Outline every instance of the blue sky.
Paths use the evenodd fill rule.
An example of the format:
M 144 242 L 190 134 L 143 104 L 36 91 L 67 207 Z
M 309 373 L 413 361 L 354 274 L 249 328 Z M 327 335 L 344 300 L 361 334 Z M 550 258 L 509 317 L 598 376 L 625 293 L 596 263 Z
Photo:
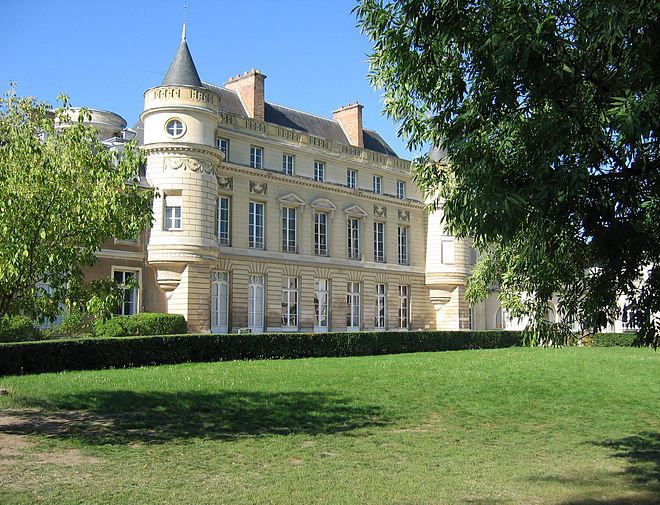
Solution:
M 187 40 L 201 79 L 221 86 L 230 77 L 255 67 L 266 74 L 266 100 L 327 117 L 340 106 L 357 100 L 364 105 L 363 120 L 365 127 L 378 131 L 400 156 L 409 159 L 413 156 L 396 136 L 396 125 L 382 114 L 381 93 L 372 89 L 367 79 L 370 42 L 357 30 L 355 17 L 351 12 L 356 0 L 267 0 L 219 1 L 187 0 Z M 17 82 L 19 95 L 31 95 L 53 103 L 60 92 L 68 93 L 73 104 L 117 112 L 133 125 L 142 109 L 144 91 L 160 83 L 179 44 L 183 17 L 183 0 L 75 1 L 2 0 L 0 27 L 5 43 L 3 63 L 0 67 L 0 83 L 6 90 L 11 80 Z

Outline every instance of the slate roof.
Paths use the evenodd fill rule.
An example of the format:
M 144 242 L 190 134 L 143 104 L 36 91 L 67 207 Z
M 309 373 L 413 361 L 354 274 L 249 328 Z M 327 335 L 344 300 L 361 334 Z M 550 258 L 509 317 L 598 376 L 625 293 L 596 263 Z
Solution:
M 192 57 L 187 44 L 183 37 L 181 43 L 175 55 L 163 80 L 161 85 L 166 86 L 192 86 L 201 87 L 202 83 L 193 61 Z

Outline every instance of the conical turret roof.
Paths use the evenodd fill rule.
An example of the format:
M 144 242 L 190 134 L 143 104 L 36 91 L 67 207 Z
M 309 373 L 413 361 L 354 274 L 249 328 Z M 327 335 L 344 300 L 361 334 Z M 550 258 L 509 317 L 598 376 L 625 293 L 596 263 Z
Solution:
M 174 86 L 191 86 L 202 87 L 202 84 L 186 42 L 186 31 L 184 22 L 181 43 L 175 55 L 163 80 L 161 85 L 165 86 L 169 85 Z

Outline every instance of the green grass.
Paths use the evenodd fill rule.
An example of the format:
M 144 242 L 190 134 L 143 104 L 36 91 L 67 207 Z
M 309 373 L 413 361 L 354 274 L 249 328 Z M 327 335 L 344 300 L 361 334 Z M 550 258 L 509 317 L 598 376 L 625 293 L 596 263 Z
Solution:
M 197 364 L 1 378 L 0 386 L 10 393 L 0 397 L 0 503 L 109 503 L 438 504 L 660 504 L 660 354 L 647 349 L 619 348 L 513 349 L 414 354 L 390 356 Z

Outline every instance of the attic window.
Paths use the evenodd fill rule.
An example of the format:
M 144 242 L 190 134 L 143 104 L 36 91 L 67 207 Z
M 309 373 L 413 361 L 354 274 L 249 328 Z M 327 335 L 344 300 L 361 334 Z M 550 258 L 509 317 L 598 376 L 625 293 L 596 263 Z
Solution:
M 168 135 L 173 138 L 179 138 L 183 136 L 186 130 L 185 125 L 181 120 L 174 118 L 176 119 L 170 119 L 166 124 L 165 128 Z

